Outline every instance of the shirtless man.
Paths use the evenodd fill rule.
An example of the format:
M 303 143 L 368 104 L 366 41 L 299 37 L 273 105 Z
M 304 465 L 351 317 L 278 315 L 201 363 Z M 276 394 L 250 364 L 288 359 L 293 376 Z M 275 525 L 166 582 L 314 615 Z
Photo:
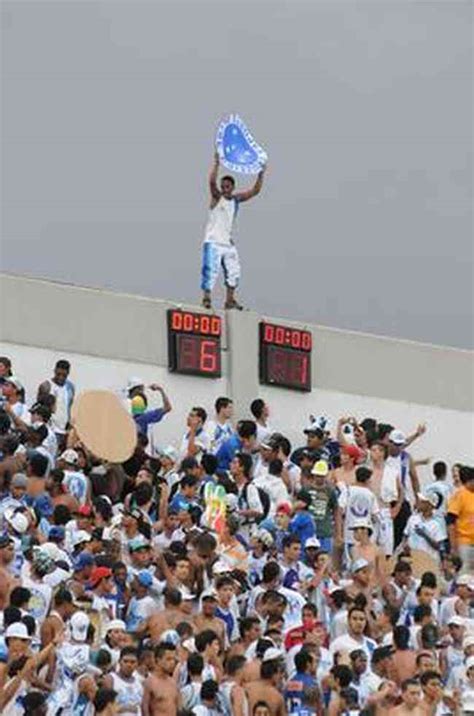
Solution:
M 199 633 L 206 630 L 212 630 L 217 634 L 222 650 L 225 645 L 225 624 L 222 619 L 215 616 L 215 612 L 217 605 L 217 594 L 210 590 L 202 594 L 202 604 L 201 611 L 195 615 L 191 621 L 196 633 Z
M 401 686 L 402 694 L 402 703 L 397 707 L 390 709 L 390 713 L 394 716 L 426 716 L 427 712 L 423 707 L 421 698 L 422 694 L 421 688 L 417 679 L 409 678 L 404 681 Z
M 9 566 L 12 562 L 15 556 L 14 543 L 12 539 L 7 535 L 2 535 L 0 538 L 0 610 L 4 610 L 7 605 L 8 607 L 10 593 L 15 586 L 17 586 L 17 582 L 9 570 Z
M 260 679 L 247 683 L 246 690 L 249 702 L 249 713 L 253 713 L 253 710 L 256 704 L 261 701 L 266 701 L 270 710 L 270 716 L 287 716 L 287 710 L 282 692 L 282 681 L 284 674 L 284 668 L 282 660 L 283 651 L 273 648 L 269 648 L 265 653 L 262 660 Z
M 143 632 L 144 633 L 148 632 L 151 639 L 154 644 L 158 644 L 161 634 L 168 629 L 175 629 L 180 622 L 189 621 L 181 608 L 183 599 L 181 594 L 178 590 L 167 587 L 163 592 L 165 609 L 149 617 L 147 625 Z
M 246 716 L 248 709 L 247 695 L 243 686 L 243 677 L 246 660 L 243 655 L 237 655 L 227 660 L 226 671 L 226 679 L 221 685 L 221 692 L 227 707 L 228 712 L 233 714 L 233 716 Z
M 155 666 L 153 671 L 147 678 L 144 683 L 144 692 L 142 706 L 142 716 L 177 716 L 178 710 L 180 706 L 180 697 L 178 688 L 173 678 L 173 674 L 177 663 L 175 647 L 170 644 L 165 642 L 157 646 L 154 653 L 155 657 Z

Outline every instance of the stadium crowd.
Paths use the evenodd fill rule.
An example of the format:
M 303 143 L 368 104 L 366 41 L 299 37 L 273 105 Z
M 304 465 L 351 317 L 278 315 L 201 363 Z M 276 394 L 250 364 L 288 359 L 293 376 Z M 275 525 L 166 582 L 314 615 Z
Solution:
M 147 433 L 173 409 L 163 387 L 130 378 L 125 405 L 137 427 L 136 451 L 122 464 L 110 464 L 89 453 L 70 422 L 75 392 L 70 362 L 60 359 L 32 396 L 27 394 L 8 357 L 0 357 L 0 713 L 4 716 L 86 716 L 115 714 L 153 716 L 284 716 L 397 715 L 428 716 L 474 713 L 474 467 L 437 461 L 429 467 L 433 477 L 420 488 L 417 466 L 408 449 L 427 430 L 423 424 L 407 435 L 408 426 L 386 424 L 372 417 L 343 416 L 333 425 L 326 416 L 311 417 L 301 431 L 301 445 L 291 446 L 283 425 L 272 426 L 268 404 L 257 397 L 248 408 L 252 418 L 234 421 L 232 400 L 222 396 L 211 406 L 190 406 L 187 422 L 173 444 L 151 449 Z

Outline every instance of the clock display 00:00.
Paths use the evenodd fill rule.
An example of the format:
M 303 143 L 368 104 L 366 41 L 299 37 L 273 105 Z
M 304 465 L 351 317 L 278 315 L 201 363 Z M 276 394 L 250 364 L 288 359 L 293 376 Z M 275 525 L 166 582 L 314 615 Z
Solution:
M 221 344 L 222 324 L 219 316 L 170 309 L 167 314 L 168 322 L 168 365 L 171 372 L 214 378 L 221 377 Z
M 259 333 L 259 371 L 261 383 L 309 392 L 311 388 L 312 333 L 308 331 L 265 322 L 261 322 Z

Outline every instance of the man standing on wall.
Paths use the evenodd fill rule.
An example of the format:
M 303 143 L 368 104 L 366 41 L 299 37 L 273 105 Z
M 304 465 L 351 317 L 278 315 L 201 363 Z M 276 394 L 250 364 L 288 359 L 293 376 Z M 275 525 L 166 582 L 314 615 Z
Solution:
M 210 210 L 204 238 L 202 257 L 201 288 L 203 292 L 202 304 L 204 308 L 212 309 L 211 294 L 221 266 L 223 271 L 226 288 L 225 309 L 243 309 L 234 296 L 240 277 L 240 265 L 238 253 L 232 238 L 232 233 L 239 205 L 257 195 L 262 189 L 265 166 L 259 173 L 253 187 L 246 191 L 234 193 L 235 181 L 232 176 L 225 176 L 220 179 L 220 188 L 217 183 L 217 179 L 219 168 L 219 156 L 216 151 L 214 162 L 209 179 L 211 197 Z
M 58 360 L 55 366 L 53 376 L 51 379 L 44 382 L 39 386 L 37 399 L 39 403 L 45 402 L 53 408 L 51 422 L 58 441 L 58 447 L 60 452 L 65 448 L 66 442 L 66 432 L 69 426 L 72 403 L 74 399 L 75 391 L 75 386 L 69 379 L 70 368 L 71 368 L 69 361 L 65 360 Z M 53 406 L 50 405 L 49 396 L 54 396 Z

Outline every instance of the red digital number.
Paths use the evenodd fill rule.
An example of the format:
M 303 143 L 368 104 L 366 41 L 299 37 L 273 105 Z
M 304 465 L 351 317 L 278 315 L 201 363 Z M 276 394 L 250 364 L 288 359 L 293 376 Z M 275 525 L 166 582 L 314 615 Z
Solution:
M 311 351 L 312 345 L 312 338 L 311 333 L 305 331 L 302 335 L 302 341 L 301 345 L 302 349 L 307 351 Z
M 193 330 L 193 324 L 194 322 L 192 314 L 186 313 L 185 315 L 184 313 L 183 324 L 183 330 L 187 332 L 192 332 Z
M 172 315 L 171 326 L 172 330 L 176 331 L 180 331 L 182 329 L 183 315 L 181 312 L 173 312 Z
M 285 340 L 285 330 L 282 326 L 277 326 L 275 332 L 275 343 L 282 346 Z
M 273 326 L 269 324 L 265 324 L 264 327 L 264 342 L 269 343 L 273 343 L 274 337 L 274 326 Z
M 199 365 L 198 340 L 192 337 L 182 336 L 179 340 L 179 368 L 185 370 L 195 370 L 199 369 Z
M 294 354 L 292 364 L 292 371 L 291 382 L 292 382 L 298 385 L 305 386 L 307 382 L 308 374 L 308 364 L 309 356 L 302 354 Z
M 301 347 L 301 332 L 297 330 L 293 330 L 291 334 L 291 345 L 293 348 L 298 349 Z
M 209 334 L 210 330 L 210 317 L 206 316 L 201 316 L 200 323 L 200 329 L 201 333 L 205 334 Z
M 212 335 L 219 336 L 221 331 L 221 322 L 219 317 L 212 317 L 210 323 L 210 332 Z
M 202 340 L 200 347 L 200 354 L 199 367 L 201 371 L 208 373 L 213 373 L 217 371 L 218 361 L 217 345 L 215 341 L 211 340 Z

